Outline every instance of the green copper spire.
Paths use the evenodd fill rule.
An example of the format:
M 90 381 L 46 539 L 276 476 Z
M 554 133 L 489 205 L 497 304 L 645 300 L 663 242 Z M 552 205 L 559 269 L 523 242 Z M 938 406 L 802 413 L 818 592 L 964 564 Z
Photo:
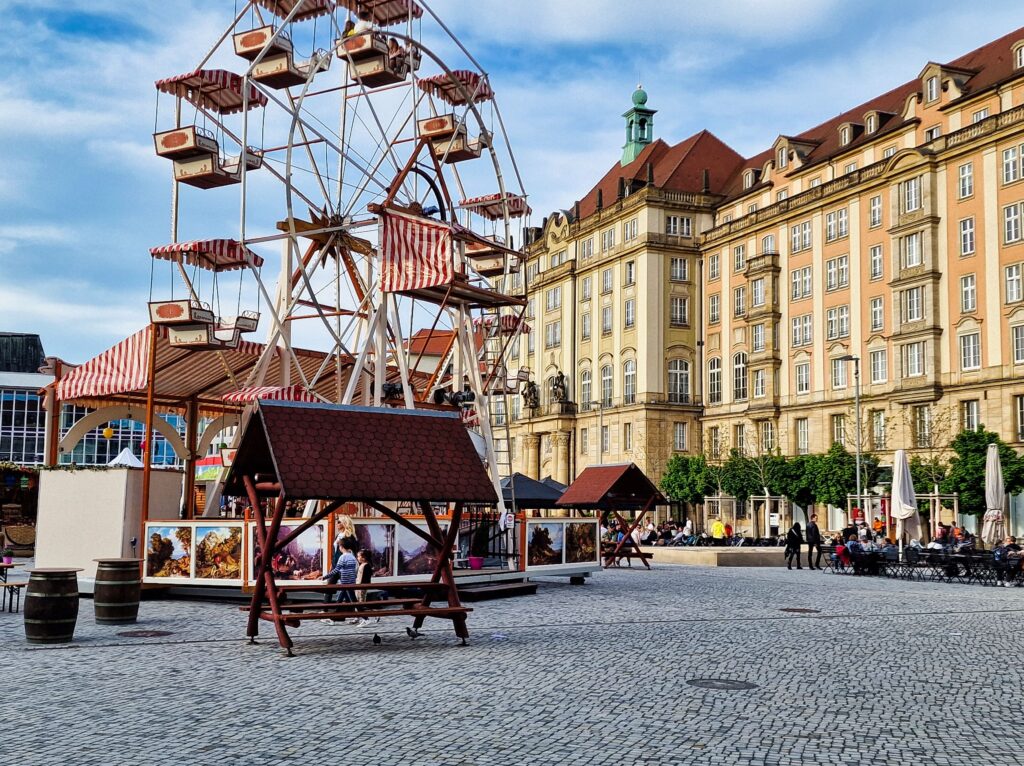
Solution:
M 624 166 L 632 162 L 653 139 L 653 117 L 657 110 L 650 109 L 646 107 L 648 95 L 639 83 L 632 96 L 633 107 L 622 115 L 626 120 L 626 139 L 620 164 Z

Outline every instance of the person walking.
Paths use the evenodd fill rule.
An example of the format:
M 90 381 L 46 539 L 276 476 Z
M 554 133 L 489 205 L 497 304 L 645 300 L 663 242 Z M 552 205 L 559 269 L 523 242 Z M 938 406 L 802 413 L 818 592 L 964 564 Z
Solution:
M 787 569 L 792 569 L 792 562 L 795 557 L 798 570 L 802 569 L 800 561 L 800 553 L 802 545 L 804 541 L 801 527 L 799 522 L 795 522 L 787 533 L 785 553 L 787 564 Z
M 351 585 L 356 583 L 357 560 L 352 550 L 350 542 L 346 539 L 341 542 L 342 554 L 337 564 L 327 575 L 324 579 L 324 583 L 331 584 Z M 340 590 L 338 603 L 350 603 L 355 601 L 353 590 Z M 328 591 L 324 597 L 324 602 L 329 603 L 333 602 L 332 593 Z
M 806 531 L 806 541 L 808 546 L 807 559 L 809 568 L 821 570 L 820 563 L 822 552 L 821 548 L 822 540 L 821 534 L 817 522 L 817 515 L 812 513 Z M 815 559 L 811 559 L 816 549 L 817 554 Z

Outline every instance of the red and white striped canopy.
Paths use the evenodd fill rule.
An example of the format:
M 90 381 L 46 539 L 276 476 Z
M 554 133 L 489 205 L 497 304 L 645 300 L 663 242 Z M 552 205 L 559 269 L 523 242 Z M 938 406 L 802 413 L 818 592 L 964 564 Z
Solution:
M 419 19 L 423 14 L 423 8 L 413 0 L 337 0 L 337 4 L 357 14 L 361 11 L 366 11 L 370 13 L 374 22 L 381 26 L 387 26 L 408 20 L 411 13 L 413 19 Z
M 507 333 L 515 332 L 521 324 L 523 334 L 531 332 L 530 325 L 525 322 L 521 317 L 511 314 L 505 314 L 497 318 L 502 332 Z M 474 318 L 474 327 L 478 329 L 481 327 L 492 327 L 495 323 L 496 318 L 492 315 Z
M 453 70 L 451 74 L 443 73 L 419 80 L 417 85 L 426 92 L 437 97 L 454 106 L 465 105 L 471 101 L 478 102 L 492 99 L 494 95 L 485 76 L 468 70 Z
M 296 385 L 282 387 L 268 386 L 254 386 L 244 387 L 226 394 L 222 398 L 225 402 L 238 403 L 244 403 L 267 399 L 274 400 L 312 402 L 322 401 L 308 392 L 302 385 Z
M 242 76 L 222 69 L 201 69 L 192 72 L 156 81 L 155 85 L 158 91 L 183 98 L 198 107 L 222 114 L 229 114 L 242 111 Z M 267 105 L 267 98 L 250 83 L 248 109 Z
M 386 209 L 381 214 L 381 249 L 382 253 L 381 290 L 388 292 L 400 292 L 444 285 L 451 282 L 454 275 L 452 245 L 452 229 L 445 223 Z
M 293 21 L 300 21 L 333 13 L 336 3 L 332 0 L 256 0 L 257 4 L 284 20 L 296 5 L 301 2 L 301 6 L 296 14 L 292 17 Z
M 497 193 L 465 199 L 460 202 L 459 206 L 464 209 L 469 209 L 491 220 L 501 219 L 505 213 L 505 203 L 507 202 L 508 213 L 509 217 L 519 217 L 532 212 L 531 208 L 527 205 L 525 196 L 505 192 L 504 194 Z
M 153 258 L 175 261 L 180 259 L 186 264 L 216 272 L 220 272 L 243 268 L 248 265 L 258 268 L 263 265 L 263 258 L 233 239 L 211 239 L 174 243 L 152 248 L 150 252 Z

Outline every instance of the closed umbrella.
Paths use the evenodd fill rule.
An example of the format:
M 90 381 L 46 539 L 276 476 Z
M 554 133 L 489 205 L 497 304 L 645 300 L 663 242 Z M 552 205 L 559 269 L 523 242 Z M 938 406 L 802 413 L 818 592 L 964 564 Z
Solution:
M 983 524 L 981 536 L 986 545 L 993 546 L 1002 540 L 1005 535 L 1004 506 L 1005 490 L 997 444 L 989 444 L 986 457 L 985 482 L 986 511 L 983 518 Z
M 917 506 L 917 502 L 907 456 L 905 450 L 900 449 L 895 453 L 891 491 L 891 516 L 896 519 L 896 534 L 902 551 L 904 532 L 910 541 L 920 540 L 921 532 L 921 522 Z

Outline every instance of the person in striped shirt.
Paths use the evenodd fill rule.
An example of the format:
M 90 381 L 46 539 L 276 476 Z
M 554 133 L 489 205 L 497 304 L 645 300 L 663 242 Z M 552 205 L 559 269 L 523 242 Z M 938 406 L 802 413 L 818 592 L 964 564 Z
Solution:
M 342 548 L 342 554 L 335 566 L 325 577 L 325 582 L 329 584 L 339 583 L 343 585 L 355 584 L 357 567 L 357 561 L 352 549 L 352 545 L 348 539 L 344 539 L 341 544 Z M 339 603 L 350 603 L 356 600 L 352 590 L 342 590 L 339 594 Z M 324 595 L 324 600 L 327 604 L 333 601 L 333 594 L 329 592 Z

